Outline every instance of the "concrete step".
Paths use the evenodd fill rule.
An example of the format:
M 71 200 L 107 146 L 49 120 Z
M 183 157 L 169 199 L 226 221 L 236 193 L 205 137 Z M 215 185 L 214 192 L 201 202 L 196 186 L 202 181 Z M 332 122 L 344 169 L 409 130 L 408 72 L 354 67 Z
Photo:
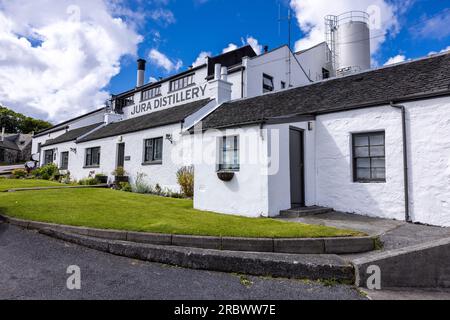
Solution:
M 288 210 L 284 210 L 280 212 L 280 216 L 284 218 L 296 218 L 315 215 L 323 214 L 333 212 L 333 209 L 329 208 L 316 206 L 311 206 L 313 207 L 305 207 L 293 208 Z

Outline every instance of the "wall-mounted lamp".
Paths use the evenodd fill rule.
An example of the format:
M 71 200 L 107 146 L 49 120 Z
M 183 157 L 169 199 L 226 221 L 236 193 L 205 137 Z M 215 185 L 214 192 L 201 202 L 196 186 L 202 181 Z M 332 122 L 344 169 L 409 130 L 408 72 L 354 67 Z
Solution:
M 172 134 L 166 134 L 166 138 L 172 145 L 173 143 L 173 138 Z
M 308 129 L 309 131 L 313 131 L 314 129 L 314 123 L 312 122 L 308 122 Z
M 77 149 L 75 148 L 70 148 L 70 151 L 76 154 L 77 153 Z

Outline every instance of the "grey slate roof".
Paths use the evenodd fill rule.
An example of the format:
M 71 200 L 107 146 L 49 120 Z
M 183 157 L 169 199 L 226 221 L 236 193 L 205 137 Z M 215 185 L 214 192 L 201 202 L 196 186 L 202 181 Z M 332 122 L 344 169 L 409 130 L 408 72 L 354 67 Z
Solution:
M 98 123 L 92 125 L 80 128 L 79 128 L 69 131 L 62 135 L 54 139 L 48 140 L 43 146 L 43 147 L 62 143 L 67 142 L 73 141 L 82 136 L 88 133 L 98 127 L 104 124 L 102 123 Z
M 281 117 L 309 115 L 314 115 L 350 109 L 372 105 L 381 105 L 416 95 L 427 94 L 450 93 L 450 53 L 448 53 L 423 59 L 364 72 L 349 76 L 324 81 L 269 94 L 247 99 L 232 101 L 224 104 L 203 120 L 203 129 L 230 127 L 263 122 L 269 119 Z
M 138 117 L 110 124 L 77 141 L 80 142 L 85 142 L 130 133 L 136 132 L 156 127 L 182 122 L 185 118 L 194 113 L 209 103 L 210 99 L 206 99 L 197 101 L 163 110 Z
M 15 138 L 11 139 L 11 137 L 4 136 L 4 141 L 1 141 L 0 139 L 0 148 L 3 148 L 13 150 L 20 151 L 20 149 L 15 142 Z

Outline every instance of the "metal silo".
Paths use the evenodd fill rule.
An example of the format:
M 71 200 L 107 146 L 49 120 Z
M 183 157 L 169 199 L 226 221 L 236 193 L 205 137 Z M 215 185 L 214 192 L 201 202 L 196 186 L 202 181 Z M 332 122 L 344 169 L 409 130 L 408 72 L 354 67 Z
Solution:
M 338 76 L 365 70 L 370 69 L 371 62 L 370 55 L 370 39 L 369 16 L 366 12 L 358 11 L 352 11 L 336 16 L 330 15 L 325 18 L 326 28 L 326 38 L 331 51 L 331 55 L 329 59 L 332 63 Z

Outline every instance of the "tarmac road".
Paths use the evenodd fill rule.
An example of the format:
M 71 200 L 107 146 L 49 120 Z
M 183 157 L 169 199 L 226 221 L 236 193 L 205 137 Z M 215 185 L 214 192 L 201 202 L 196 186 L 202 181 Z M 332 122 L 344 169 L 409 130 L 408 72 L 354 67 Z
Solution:
M 0 222 L 0 299 L 76 299 L 179 300 L 325 300 L 357 300 L 365 299 L 357 290 L 350 286 L 340 285 L 326 286 L 319 283 L 285 279 L 274 279 L 186 269 L 151 263 L 116 256 L 67 243 L 49 237 Z M 69 290 L 66 285 L 67 279 L 70 275 L 65 272 L 70 265 L 79 266 L 81 271 L 81 290 Z

